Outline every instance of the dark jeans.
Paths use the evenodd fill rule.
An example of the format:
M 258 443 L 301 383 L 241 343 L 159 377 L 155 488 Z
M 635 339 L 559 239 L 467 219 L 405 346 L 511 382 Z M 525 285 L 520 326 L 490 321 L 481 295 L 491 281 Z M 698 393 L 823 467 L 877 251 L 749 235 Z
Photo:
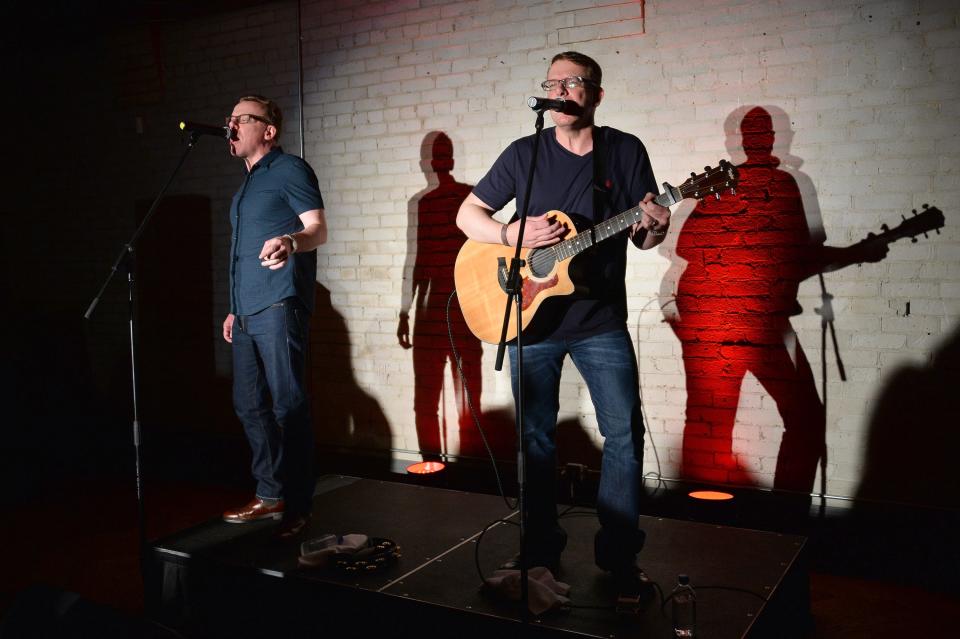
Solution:
M 597 505 L 601 528 L 597 541 L 597 561 L 603 568 L 614 569 L 632 565 L 643 542 L 643 534 L 638 527 L 644 432 L 638 389 L 638 370 L 631 340 L 625 329 L 580 339 L 550 340 L 524 346 L 524 365 L 525 399 L 523 422 L 528 451 L 527 461 L 528 497 L 528 540 L 531 556 L 541 553 L 558 553 L 565 546 L 566 534 L 558 523 L 556 506 L 557 472 L 555 435 L 559 403 L 559 387 L 563 360 L 568 353 L 587 385 L 596 413 L 600 432 L 604 437 L 601 476 Z M 516 346 L 511 346 L 510 353 L 514 395 L 517 389 Z
M 309 315 L 296 298 L 288 298 L 253 315 L 236 317 L 233 330 L 234 405 L 237 416 L 243 424 L 252 450 L 252 473 L 257 482 L 256 495 L 264 499 L 285 499 L 287 513 L 306 513 L 310 510 L 314 486 L 313 464 L 314 446 L 306 383 L 306 355 L 308 340 Z

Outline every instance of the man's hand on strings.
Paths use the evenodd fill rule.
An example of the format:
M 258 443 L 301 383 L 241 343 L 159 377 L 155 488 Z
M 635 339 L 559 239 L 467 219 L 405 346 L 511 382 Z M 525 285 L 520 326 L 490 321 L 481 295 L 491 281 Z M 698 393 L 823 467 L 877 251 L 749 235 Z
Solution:
M 535 217 L 528 217 L 525 225 L 523 246 L 527 248 L 538 248 L 553 245 L 560 241 L 568 232 L 568 228 L 553 216 L 543 215 Z M 507 237 L 511 246 L 516 246 L 520 223 L 518 221 L 510 224 L 507 230 Z

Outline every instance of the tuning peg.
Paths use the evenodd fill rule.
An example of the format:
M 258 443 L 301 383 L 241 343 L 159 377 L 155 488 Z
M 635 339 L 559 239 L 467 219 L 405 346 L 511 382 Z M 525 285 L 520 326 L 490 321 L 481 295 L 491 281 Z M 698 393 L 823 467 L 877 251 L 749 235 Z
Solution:
M 939 228 L 933 230 L 939 235 L 940 234 L 939 232 Z
M 914 216 L 917 215 L 917 211 L 916 209 L 912 209 L 912 213 Z M 905 216 L 901 215 L 902 218 Z
M 704 171 L 707 172 L 711 171 L 711 167 L 708 165 L 704 167 Z
M 928 209 L 929 207 L 929 205 L 925 203 L 922 206 L 923 209 Z
M 696 177 L 696 173 L 691 171 L 690 176 L 694 178 Z
M 720 200 L 721 198 L 721 196 L 719 192 L 715 193 L 714 194 L 716 200 Z
M 918 241 L 916 237 L 912 237 L 914 238 L 911 238 L 911 243 L 917 243 L 917 241 Z
M 887 224 L 885 223 L 883 224 L 881 224 L 881 229 L 885 232 L 889 231 L 889 228 Z

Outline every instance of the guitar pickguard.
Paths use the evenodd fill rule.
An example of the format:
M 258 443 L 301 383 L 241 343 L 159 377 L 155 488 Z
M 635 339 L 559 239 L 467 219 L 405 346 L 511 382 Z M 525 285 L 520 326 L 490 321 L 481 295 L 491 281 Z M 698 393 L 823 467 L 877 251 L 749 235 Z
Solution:
M 522 289 L 523 309 L 525 310 L 531 305 L 538 294 L 543 291 L 547 290 L 556 286 L 559 280 L 558 276 L 555 274 L 549 280 L 537 279 L 522 276 Z M 498 281 L 501 289 L 506 295 L 508 292 L 507 283 L 509 272 L 505 257 L 498 257 Z

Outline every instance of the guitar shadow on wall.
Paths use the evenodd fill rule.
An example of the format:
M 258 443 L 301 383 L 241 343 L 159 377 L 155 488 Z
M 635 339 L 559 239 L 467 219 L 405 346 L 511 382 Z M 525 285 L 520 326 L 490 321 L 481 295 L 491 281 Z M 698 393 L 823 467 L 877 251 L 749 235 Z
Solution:
M 330 291 L 318 282 L 315 293 L 315 308 L 310 330 L 310 360 L 309 380 L 312 416 L 317 443 L 322 448 L 347 448 L 379 460 L 382 468 L 374 469 L 386 472 L 390 470 L 389 452 L 392 446 L 392 435 L 389 423 L 378 401 L 359 386 L 354 376 L 349 334 L 343 317 L 332 304 Z
M 483 457 L 486 453 L 467 404 L 464 389 L 464 380 L 470 392 L 474 409 L 479 411 L 482 392 L 482 343 L 469 331 L 456 300 L 450 304 L 450 327 L 464 377 L 461 381 L 448 333 L 447 301 L 454 288 L 454 266 L 458 252 L 467 238 L 455 224 L 460 205 L 473 189 L 472 185 L 457 182 L 453 176 L 454 150 L 452 139 L 443 131 L 432 131 L 425 136 L 421 145 L 421 167 L 428 185 L 408 202 L 407 253 L 403 273 L 403 286 L 397 333 L 399 346 L 412 350 L 414 378 L 413 406 L 415 417 L 418 448 L 424 459 L 438 459 L 451 452 L 453 440 L 449 429 L 456 428 L 459 439 L 459 457 Z M 503 421 L 495 418 L 493 426 L 486 431 L 488 439 L 497 454 L 504 450 Z M 447 415 L 445 395 L 451 390 L 446 382 L 447 369 L 451 378 L 457 414 Z M 513 433 L 506 430 L 507 443 Z
M 687 391 L 681 474 L 687 479 L 754 486 L 756 480 L 734 453 L 734 430 L 744 376 L 750 372 L 775 402 L 784 428 L 774 472 L 774 488 L 810 493 L 813 489 L 817 468 L 825 451 L 826 409 L 819 396 L 813 372 L 789 319 L 803 311 L 797 300 L 800 282 L 815 274 L 863 261 L 877 261 L 886 255 L 886 245 L 858 244 L 845 248 L 827 247 L 813 183 L 797 169 L 803 161 L 788 153 L 793 133 L 788 115 L 778 107 L 743 107 L 732 112 L 725 121 L 726 147 L 740 174 L 736 194 L 702 201 L 690 212 L 677 236 L 674 255 L 669 246 L 661 251 L 674 261 L 676 313 L 664 313 L 681 343 Z M 763 434 L 759 430 L 750 439 L 759 441 Z M 661 290 L 672 288 L 673 282 L 665 281 Z

